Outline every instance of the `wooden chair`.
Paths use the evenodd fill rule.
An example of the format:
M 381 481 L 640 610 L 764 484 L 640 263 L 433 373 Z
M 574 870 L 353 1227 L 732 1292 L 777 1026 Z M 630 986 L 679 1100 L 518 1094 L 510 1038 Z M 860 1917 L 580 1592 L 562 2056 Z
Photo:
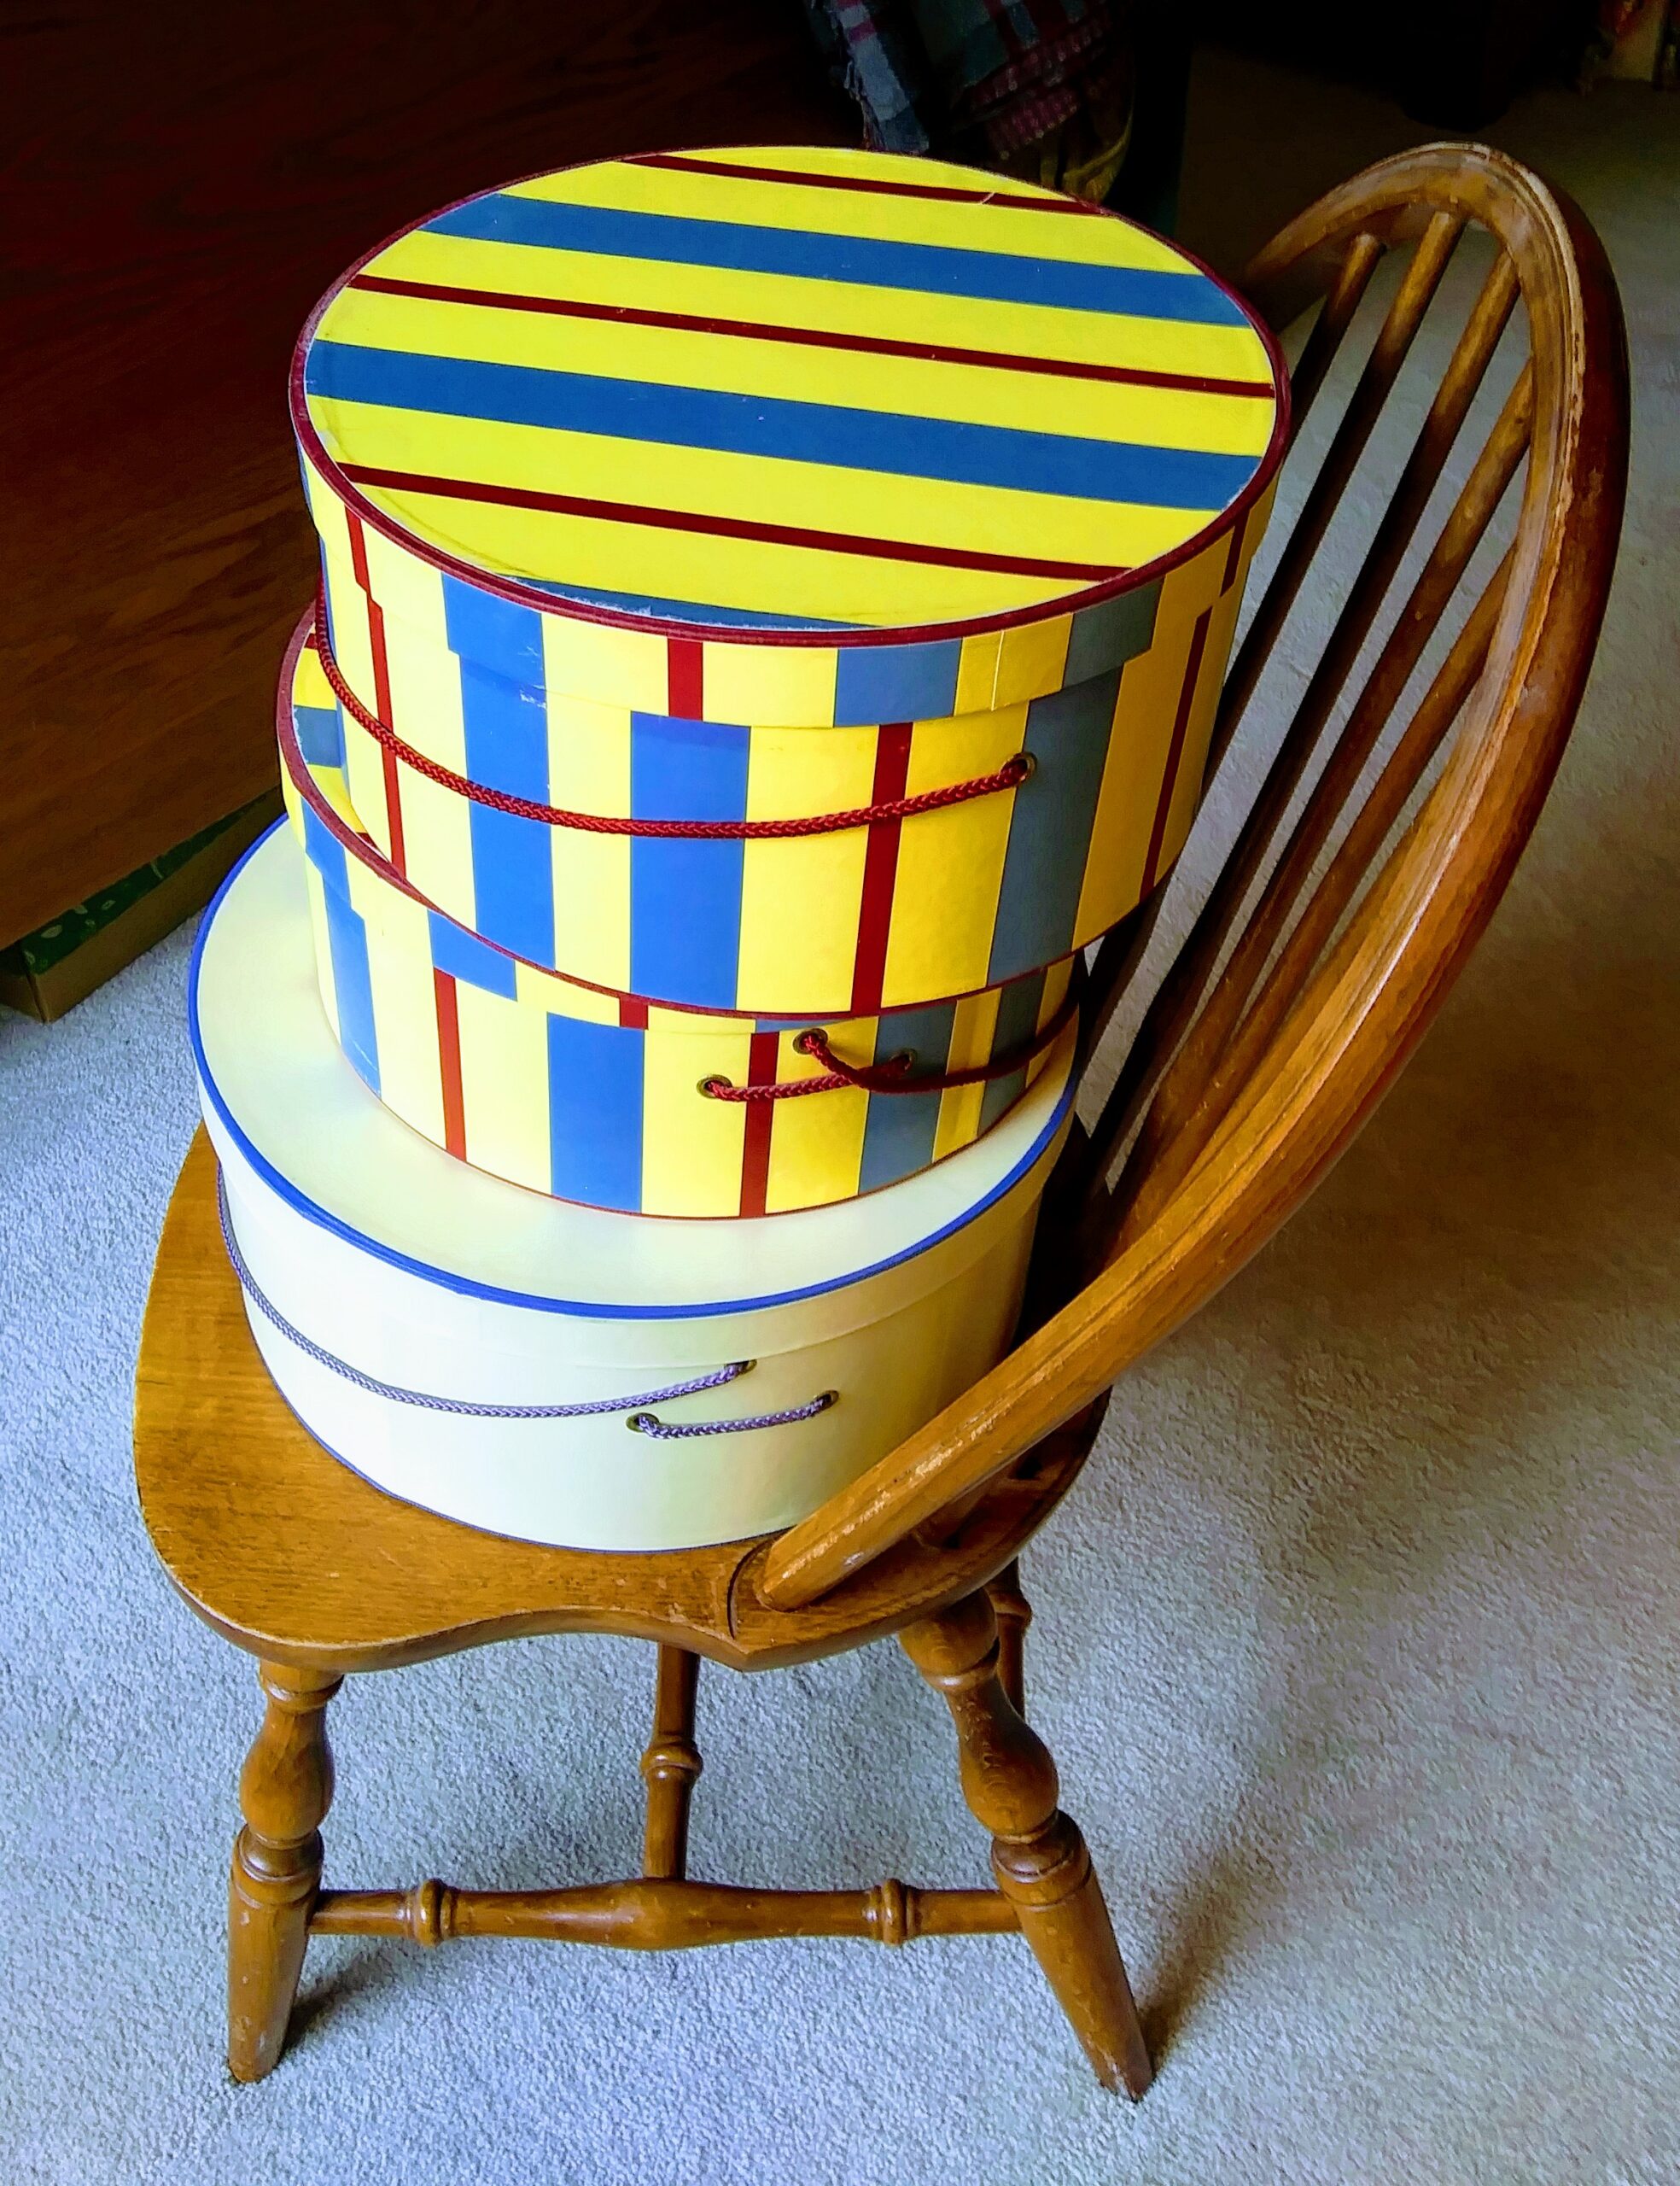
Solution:
M 1234 661 L 1215 745 L 1222 754 L 1249 702 L 1463 229 L 1482 227 L 1497 248 L 1400 478 L 1230 856 L 1147 1009 L 1100 1113 L 1063 1162 L 1043 1222 L 1027 1333 L 996 1371 L 853 1485 L 783 1535 L 681 1553 L 613 1556 L 525 1546 L 470 1530 L 386 1498 L 325 1454 L 294 1422 L 259 1363 L 217 1231 L 213 1157 L 201 1137 L 189 1156 L 163 1232 L 140 1359 L 136 1446 L 140 1499 L 159 1557 L 191 1607 L 258 1660 L 267 1710 L 244 1768 L 230 1889 L 230 2064 L 254 2081 L 277 2062 L 310 1935 L 537 1936 L 647 1949 L 799 1933 L 876 1939 L 1020 1930 L 1105 2084 L 1140 2095 L 1152 2070 L 1102 1894 L 1047 1750 L 1023 1718 L 1020 1552 L 1081 1470 L 1115 1377 L 1195 1310 L 1267 1240 L 1345 1148 L 1414 1048 L 1505 887 L 1556 769 L 1590 665 L 1611 576 L 1625 483 L 1627 384 L 1618 297 L 1600 245 L 1574 207 L 1511 161 L 1473 147 L 1436 146 L 1377 166 L 1303 213 L 1247 269 L 1246 289 L 1280 328 L 1318 308 L 1294 376 L 1297 423 L 1310 409 L 1381 260 L 1409 247 L 1393 297 Z M 333 1789 L 324 1711 L 343 1677 L 533 1633 L 634 1634 L 658 1647 L 641 1875 L 607 1885 L 524 1891 L 324 1887 L 321 1827 Z M 698 1659 L 761 1670 L 893 1635 L 950 1709 L 967 1803 L 991 1839 L 995 1890 L 777 1891 L 691 1880 L 685 1856 Z M 1349 686 L 1502 332 L 1520 302 L 1527 316 L 1529 358 L 1358 689 Z M 1473 602 L 1398 739 L 1384 732 L 1504 492 L 1527 458 L 1513 543 Z M 1090 1037 L 1094 1048 L 1143 949 L 1136 926 L 1098 952 Z

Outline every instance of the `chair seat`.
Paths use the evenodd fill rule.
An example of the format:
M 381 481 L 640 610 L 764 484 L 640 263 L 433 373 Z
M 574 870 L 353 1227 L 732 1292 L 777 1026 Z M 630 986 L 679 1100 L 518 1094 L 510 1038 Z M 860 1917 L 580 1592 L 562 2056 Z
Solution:
M 1023 1473 L 997 1487 L 948 1541 L 906 1544 L 816 1604 L 792 1613 L 761 1603 L 752 1581 L 770 1537 L 659 1555 L 571 1551 L 510 1540 L 466 1527 L 385 1494 L 329 1454 L 299 1423 L 273 1386 L 249 1334 L 240 1291 L 219 1234 L 213 1151 L 201 1129 L 182 1168 L 162 1234 L 144 1327 L 137 1377 L 135 1445 L 138 1499 L 157 1556 L 190 1606 L 231 1640 L 271 1661 L 340 1672 L 389 1667 L 528 1632 L 608 1631 L 674 1643 L 737 1668 L 767 1667 L 819 1657 L 894 1632 L 971 1593 L 1009 1563 L 1074 1479 L 1094 1438 L 1099 1411 L 1046 1441 Z

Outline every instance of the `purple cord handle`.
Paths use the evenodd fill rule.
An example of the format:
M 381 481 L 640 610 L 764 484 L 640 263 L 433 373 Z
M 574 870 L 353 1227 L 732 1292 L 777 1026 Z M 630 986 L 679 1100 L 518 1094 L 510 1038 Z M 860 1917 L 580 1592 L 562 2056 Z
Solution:
M 257 1283 L 242 1255 L 231 1225 L 224 1178 L 219 1170 L 217 1187 L 219 1216 L 223 1240 L 236 1276 L 249 1300 L 277 1331 L 306 1357 L 368 1393 L 394 1401 L 456 1416 L 525 1420 L 576 1418 L 630 1411 L 626 1424 L 633 1430 L 658 1439 L 680 1439 L 750 1430 L 791 1423 L 815 1416 L 837 1401 L 837 1392 L 828 1391 L 801 1407 L 735 1420 L 679 1424 L 662 1422 L 643 1407 L 724 1387 L 751 1371 L 756 1361 L 738 1361 L 685 1382 L 639 1394 L 569 1405 L 520 1406 L 484 1404 L 422 1394 L 378 1380 L 343 1361 L 312 1340 L 282 1315 Z
M 634 1412 L 625 1423 L 631 1430 L 658 1439 L 692 1438 L 785 1425 L 813 1417 L 838 1402 L 838 1391 L 828 1390 L 800 1407 L 743 1418 L 704 1423 L 674 1423 L 662 1422 L 646 1411 Z

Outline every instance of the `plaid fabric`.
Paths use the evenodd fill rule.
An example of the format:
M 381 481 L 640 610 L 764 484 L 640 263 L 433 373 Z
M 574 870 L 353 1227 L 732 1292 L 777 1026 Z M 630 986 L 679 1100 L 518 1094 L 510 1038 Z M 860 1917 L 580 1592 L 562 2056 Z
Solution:
M 863 111 L 866 139 L 876 149 L 917 153 L 933 150 L 974 159 L 985 165 L 1020 167 L 1023 155 L 1083 117 L 1091 149 L 1123 150 L 1130 75 L 1128 0 L 806 0 L 813 24 L 835 76 Z

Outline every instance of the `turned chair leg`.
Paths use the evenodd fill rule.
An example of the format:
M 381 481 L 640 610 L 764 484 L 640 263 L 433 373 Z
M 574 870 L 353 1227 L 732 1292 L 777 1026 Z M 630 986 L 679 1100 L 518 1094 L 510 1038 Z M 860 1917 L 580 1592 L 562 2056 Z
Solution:
M 1024 1640 L 1033 1612 L 1021 1589 L 1018 1560 L 1011 1563 L 987 1585 L 986 1590 L 998 1624 L 999 1675 L 1007 1698 L 1018 1715 L 1025 1715 L 1024 1680 Z
M 1017 1909 L 1022 1930 L 1103 2085 L 1140 2099 L 1150 2083 L 1152 2069 L 1105 1904 L 1082 1833 L 1058 1806 L 1059 1781 L 1050 1753 L 1014 1707 L 1000 1678 L 998 1624 L 992 1602 L 983 1591 L 900 1634 L 901 1643 L 925 1680 L 946 1699 L 957 1732 L 963 1791 L 971 1813 L 992 1834 L 992 1865 L 999 1887 Z
M 325 1710 L 342 1679 L 318 1672 L 263 1663 L 258 1675 L 267 1699 L 264 1721 L 240 1774 L 240 1803 L 245 1823 L 235 1840 L 230 1873 L 228 1973 L 228 2055 L 230 2072 L 241 2082 L 256 2081 L 271 2071 L 281 2054 L 303 1963 L 311 1914 L 323 1873 L 323 1845 L 318 1827 L 331 1803 L 333 1763 L 325 1731 Z

